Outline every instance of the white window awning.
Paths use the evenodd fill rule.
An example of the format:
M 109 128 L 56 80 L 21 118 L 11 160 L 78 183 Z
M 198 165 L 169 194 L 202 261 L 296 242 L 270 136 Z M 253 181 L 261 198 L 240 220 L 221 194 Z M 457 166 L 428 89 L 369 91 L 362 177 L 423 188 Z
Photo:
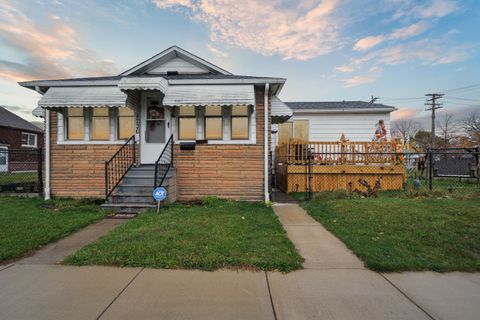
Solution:
M 167 92 L 168 86 L 168 81 L 162 77 L 125 77 L 119 80 L 118 87 L 121 91 L 126 90 L 157 90 L 163 93 Z
M 271 112 L 272 123 L 281 123 L 286 121 L 293 115 L 293 111 L 282 101 L 276 96 L 273 96 L 271 102 L 272 105 Z
M 127 102 L 127 95 L 124 93 L 116 86 L 106 87 L 100 86 L 98 87 L 51 87 L 42 97 L 38 102 L 38 106 L 44 108 L 67 107 L 125 107 Z
M 187 106 L 210 105 L 225 105 L 229 106 L 234 105 L 255 105 L 254 85 L 209 85 L 170 85 L 164 97 L 163 104 L 169 106 Z

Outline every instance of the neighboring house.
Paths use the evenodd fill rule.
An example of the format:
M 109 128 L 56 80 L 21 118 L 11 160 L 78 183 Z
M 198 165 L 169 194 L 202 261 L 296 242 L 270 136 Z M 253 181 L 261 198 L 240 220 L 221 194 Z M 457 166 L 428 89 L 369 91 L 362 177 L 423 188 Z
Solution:
M 0 172 L 8 172 L 33 171 L 37 170 L 37 162 L 36 154 L 28 152 L 29 151 L 43 147 L 43 130 L 34 125 L 13 113 L 9 111 L 4 107 L 0 107 Z
M 293 112 L 293 116 L 285 123 L 278 125 L 277 129 L 274 128 L 274 132 L 278 130 L 277 134 L 273 136 L 273 144 L 277 145 L 283 142 L 287 142 L 291 139 L 295 139 L 307 141 L 339 141 L 342 134 L 350 141 L 371 141 L 375 132 L 375 127 L 380 119 L 384 120 L 387 130 L 387 136 L 390 137 L 390 113 L 396 110 L 395 107 L 379 104 L 360 101 L 340 101 L 336 102 L 284 102 Z
M 116 76 L 20 82 L 21 86 L 34 90 L 43 95 L 33 113 L 46 118 L 46 169 L 45 197 L 101 197 L 107 195 L 108 206 L 134 210 L 152 206 L 152 188 L 161 185 L 167 187 L 170 201 L 187 201 L 210 195 L 226 198 L 248 200 L 269 200 L 269 186 L 271 122 L 278 123 L 288 119 L 293 112 L 277 98 L 285 82 L 283 78 L 242 76 L 233 74 L 178 47 L 174 46 Z

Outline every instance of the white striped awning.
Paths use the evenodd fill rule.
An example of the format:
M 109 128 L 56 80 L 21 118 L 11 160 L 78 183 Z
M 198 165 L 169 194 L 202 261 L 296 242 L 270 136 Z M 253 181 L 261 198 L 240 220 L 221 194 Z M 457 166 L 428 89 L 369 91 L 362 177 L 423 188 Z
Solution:
M 228 106 L 235 105 L 255 105 L 254 85 L 214 85 L 210 84 L 208 85 L 170 85 L 164 97 L 163 104 L 169 106 L 182 106 L 215 105 L 224 105 Z
M 32 115 L 36 117 L 43 118 L 45 117 L 45 110 L 41 107 L 37 106 L 32 112 Z
M 44 108 L 67 107 L 126 107 L 127 95 L 120 90 L 117 86 L 106 87 L 102 86 L 96 87 L 52 87 L 42 96 L 37 105 Z
M 284 122 L 290 118 L 293 114 L 293 111 L 282 101 L 276 96 L 273 96 L 271 101 L 272 107 L 271 113 L 272 123 L 280 123 Z
M 120 79 L 118 86 L 120 90 L 158 90 L 164 93 L 167 91 L 169 85 L 167 80 L 162 77 L 125 77 Z

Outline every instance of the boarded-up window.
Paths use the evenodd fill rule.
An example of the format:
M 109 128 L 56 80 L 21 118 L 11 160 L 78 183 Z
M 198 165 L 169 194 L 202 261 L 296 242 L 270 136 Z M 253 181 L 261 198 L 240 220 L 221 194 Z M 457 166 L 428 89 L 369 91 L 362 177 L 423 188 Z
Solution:
M 92 140 L 109 140 L 109 127 L 110 129 L 109 122 L 109 108 L 103 107 L 101 108 L 93 108 L 92 119 L 92 129 L 91 136 Z
M 194 106 L 183 106 L 179 107 L 178 126 L 178 140 L 196 140 L 196 115 Z
M 231 127 L 231 139 L 249 139 L 249 106 L 232 106 Z
M 84 108 L 68 108 L 67 113 L 67 140 L 84 140 Z
M 293 123 L 291 122 L 284 122 L 286 123 L 279 124 L 278 133 L 278 143 L 281 144 L 288 143 L 293 137 Z
M 128 139 L 134 135 L 135 131 L 135 119 L 134 112 L 132 109 L 125 107 L 118 109 L 119 116 L 118 119 L 118 138 L 121 139 Z
M 309 124 L 308 120 L 297 120 L 295 121 L 294 122 L 294 134 L 293 136 L 295 140 L 308 141 L 309 139 Z
M 214 140 L 221 140 L 223 135 L 223 127 L 222 110 L 222 106 L 207 106 L 205 109 L 205 139 Z

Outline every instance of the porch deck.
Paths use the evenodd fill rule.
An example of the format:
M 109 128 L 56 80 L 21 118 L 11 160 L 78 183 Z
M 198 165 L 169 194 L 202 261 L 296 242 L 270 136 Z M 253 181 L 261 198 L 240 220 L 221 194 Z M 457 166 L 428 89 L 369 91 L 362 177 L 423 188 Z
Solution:
M 382 190 L 397 190 L 402 189 L 406 176 L 406 168 L 401 150 L 401 144 L 392 141 L 378 142 L 353 142 L 341 140 L 336 142 L 313 142 L 291 141 L 276 148 L 275 159 L 276 179 L 277 185 L 283 192 L 302 192 L 308 189 L 313 192 L 337 190 L 352 190 L 366 188 L 360 184 L 360 180 L 366 181 L 372 187 L 378 182 Z

